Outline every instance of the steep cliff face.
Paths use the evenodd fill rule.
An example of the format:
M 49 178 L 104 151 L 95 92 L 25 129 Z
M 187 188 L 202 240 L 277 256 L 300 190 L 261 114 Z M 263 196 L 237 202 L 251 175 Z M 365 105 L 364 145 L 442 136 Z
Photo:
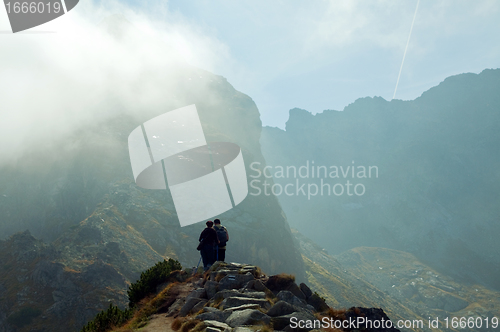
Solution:
M 81 317 L 74 320 L 59 320 L 59 326 L 47 324 L 46 331 L 64 331 L 77 327 L 107 305 L 108 299 L 123 306 L 127 303 L 125 293 L 127 283 L 136 279 L 141 271 L 167 256 L 177 258 L 185 267 L 198 264 L 199 253 L 196 249 L 199 234 L 206 225 L 201 223 L 181 228 L 170 193 L 164 190 L 147 190 L 135 186 L 128 153 L 127 137 L 134 128 L 155 116 L 186 105 L 195 104 L 208 142 L 219 141 L 234 142 L 241 147 L 246 169 L 254 161 L 264 164 L 259 143 L 261 124 L 257 107 L 249 97 L 237 91 L 223 78 L 201 70 L 185 66 L 166 72 L 172 85 L 165 87 L 164 103 L 156 109 L 132 110 L 133 106 L 117 103 L 98 107 L 121 107 L 124 111 L 120 115 L 102 119 L 88 127 L 79 128 L 67 136 L 47 146 L 27 147 L 26 154 L 15 162 L 3 165 L 0 171 L 0 231 L 4 239 L 15 232 L 27 229 L 37 238 L 42 238 L 55 253 L 43 264 L 55 264 L 53 269 L 59 269 L 56 274 L 103 279 L 99 281 L 87 281 L 79 288 L 72 288 L 71 292 L 49 285 L 54 299 L 36 301 L 41 313 L 33 319 L 33 324 L 40 326 L 54 300 L 59 306 L 51 312 L 59 318 L 76 311 Z M 267 273 L 294 272 L 299 280 L 303 278 L 303 264 L 296 248 L 286 219 L 276 198 L 272 197 L 248 195 L 246 199 L 235 208 L 218 216 L 230 232 L 226 260 L 244 262 L 255 262 Z M 3 303 L 5 318 L 22 309 L 24 303 L 16 302 L 15 297 Z M 29 279 L 37 273 L 34 263 L 23 269 L 12 272 L 16 277 Z M 9 292 L 22 286 L 14 277 L 9 285 L 3 285 Z M 25 296 L 32 301 L 36 298 L 29 289 Z M 85 306 L 88 298 L 94 305 Z M 72 302 L 55 300 L 71 298 Z M 103 268 L 110 273 L 101 274 Z
M 285 130 L 264 127 L 261 141 L 265 158 L 276 181 L 283 189 L 288 183 L 290 195 L 281 193 L 278 197 L 291 225 L 334 254 L 359 246 L 382 247 L 411 252 L 440 271 L 468 282 L 479 282 L 498 289 L 500 273 L 498 255 L 492 254 L 500 251 L 499 243 L 495 235 L 499 233 L 498 212 L 500 154 L 498 150 L 500 119 L 500 70 L 484 70 L 481 74 L 464 74 L 451 77 L 413 101 L 393 100 L 389 102 L 379 97 L 359 99 L 340 112 L 330 110 L 314 115 L 304 110 L 292 109 Z M 303 172 L 296 176 L 286 173 L 287 166 L 304 167 Z M 305 193 L 296 190 L 296 181 L 304 185 Z M 307 196 L 307 185 L 311 184 L 311 197 Z M 279 173 L 279 166 L 285 167 L 285 173 Z

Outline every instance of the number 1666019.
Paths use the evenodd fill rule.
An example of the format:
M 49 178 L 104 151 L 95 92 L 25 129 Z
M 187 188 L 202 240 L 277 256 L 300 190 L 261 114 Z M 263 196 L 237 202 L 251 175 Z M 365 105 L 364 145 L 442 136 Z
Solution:
M 29 13 L 33 14 L 38 13 L 59 13 L 62 9 L 61 2 L 46 2 L 48 3 L 40 2 L 7 2 L 5 4 L 8 14 L 13 13 L 22 13 L 26 14 Z

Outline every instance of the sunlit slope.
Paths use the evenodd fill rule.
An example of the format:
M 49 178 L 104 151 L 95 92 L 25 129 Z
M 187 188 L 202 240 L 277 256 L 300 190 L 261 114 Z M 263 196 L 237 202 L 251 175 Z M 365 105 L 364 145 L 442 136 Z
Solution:
M 429 317 L 440 320 L 439 328 L 432 331 L 454 331 L 450 324 L 453 317 L 463 317 L 483 320 L 484 326 L 487 318 L 491 325 L 491 319 L 500 316 L 500 294 L 483 286 L 460 284 L 441 274 L 419 261 L 414 255 L 400 251 L 381 248 L 356 248 L 337 256 L 332 256 L 312 241 L 294 230 L 295 236 L 300 246 L 306 268 L 309 283 L 319 290 L 331 306 L 338 308 L 354 306 L 381 307 L 395 323 L 398 320 L 422 321 L 427 332 Z M 449 321 L 449 328 L 445 329 L 445 318 Z
M 361 247 L 350 250 L 335 257 L 345 268 L 388 294 L 402 303 L 406 303 L 413 311 L 425 317 L 439 317 L 443 319 L 447 317 L 474 317 L 491 318 L 500 316 L 500 293 L 476 284 L 467 284 L 459 283 L 424 264 L 411 254 L 390 249 Z M 467 265 L 461 268 L 468 269 Z

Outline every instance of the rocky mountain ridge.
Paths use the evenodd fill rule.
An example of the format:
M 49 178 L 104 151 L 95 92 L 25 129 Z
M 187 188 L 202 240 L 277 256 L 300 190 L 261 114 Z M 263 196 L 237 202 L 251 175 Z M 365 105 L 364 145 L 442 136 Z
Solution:
M 292 109 L 285 130 L 263 127 L 261 141 L 262 149 L 275 185 L 275 191 L 291 226 L 318 243 L 332 253 L 337 254 L 356 247 L 383 247 L 412 253 L 441 273 L 452 276 L 461 282 L 478 283 L 500 290 L 499 243 L 495 237 L 500 231 L 497 217 L 499 213 L 498 192 L 500 157 L 498 147 L 500 128 L 500 69 L 488 69 L 478 74 L 462 74 L 450 77 L 412 101 L 386 100 L 379 97 L 360 98 L 341 111 L 329 110 L 314 115 L 303 109 Z M 297 189 L 301 184 L 306 192 L 310 184 L 312 195 L 308 196 Z M 294 175 L 293 170 L 302 168 L 302 173 Z M 288 193 L 279 192 L 289 184 Z M 373 166 L 371 177 L 367 170 Z
M 0 312 L 3 331 L 51 331 L 65 321 L 64 330 L 76 330 L 111 303 L 125 307 L 128 302 L 126 291 L 131 280 L 137 280 L 139 273 L 128 277 L 126 265 L 142 266 L 155 260 L 155 256 L 148 258 L 147 251 L 143 260 L 134 259 L 128 253 L 130 249 L 121 247 L 119 243 L 111 242 L 99 247 L 94 243 L 88 246 L 85 256 L 72 261 L 69 249 L 60 250 L 54 245 L 48 245 L 32 237 L 28 232 L 13 235 L 9 240 L 0 242 L 0 260 L 4 269 L 0 279 Z M 325 250 L 299 233 L 293 233 L 300 248 L 306 269 L 308 284 L 324 298 L 329 306 L 338 310 L 354 307 L 371 308 L 382 308 L 394 322 L 412 320 L 427 322 L 428 317 L 437 317 L 441 320 L 456 317 L 492 318 L 500 316 L 500 295 L 479 285 L 468 285 L 460 284 L 428 267 L 411 254 L 382 248 L 358 248 L 336 256 L 330 256 Z M 217 264 L 213 270 L 217 269 L 198 285 L 210 294 L 223 289 L 226 282 L 238 285 L 260 278 L 262 272 L 254 266 Z M 298 293 L 299 298 L 303 298 L 298 289 L 303 293 L 306 288 L 290 284 L 286 290 Z M 179 310 L 187 303 L 185 297 L 179 297 L 175 308 Z M 85 231 L 77 233 L 80 239 L 76 246 L 86 242 Z M 218 289 L 221 280 L 229 275 L 237 273 L 238 277 L 225 279 L 222 288 Z M 456 331 L 452 329 L 439 328 L 432 331 Z M 90 264 L 86 260 L 92 259 L 92 254 L 98 257 Z M 424 327 L 413 331 L 431 331 Z M 202 304 L 208 304 L 208 296 Z M 169 312 L 164 307 L 162 312 Z
M 293 276 L 284 274 L 269 276 L 263 275 L 258 267 L 245 264 L 216 262 L 206 274 L 191 276 L 191 271 L 173 272 L 174 276 L 156 288 L 158 292 L 136 308 L 134 317 L 119 328 L 109 329 L 115 331 L 129 331 L 138 327 L 144 332 L 171 331 L 247 332 L 254 331 L 307 331 L 325 329 L 332 331 L 382 331 L 393 332 L 398 330 L 394 328 L 383 310 L 371 308 L 351 308 L 347 310 L 335 310 L 329 307 L 322 298 L 304 283 L 296 284 Z M 384 322 L 385 328 L 370 328 L 368 321 Z M 94 331 L 91 324 L 82 331 Z
M 249 97 L 236 90 L 222 77 L 192 67 L 182 66 L 165 73 L 174 84 L 164 88 L 168 90 L 161 108 L 130 111 L 129 105 L 113 105 L 124 108 L 117 115 L 98 120 L 89 127 L 78 128 L 62 140 L 49 144 L 26 148 L 26 153 L 16 161 L 0 164 L 0 233 L 3 239 L 5 259 L 0 260 L 0 291 L 9 295 L 1 298 L 0 331 L 27 330 L 34 328 L 49 331 L 68 331 L 77 329 L 111 302 L 126 306 L 126 287 L 140 276 L 141 271 L 166 258 L 176 258 L 185 266 L 197 265 L 199 254 L 197 250 L 198 237 L 205 225 L 201 223 L 181 228 L 169 190 L 145 190 L 136 185 L 132 174 L 128 152 L 127 139 L 129 133 L 140 124 L 167 111 L 191 104 L 196 105 L 205 135 L 209 142 L 224 141 L 238 144 L 241 148 L 246 168 L 255 161 L 265 164 L 259 145 L 261 124 L 257 107 Z M 236 261 L 252 261 L 262 267 L 266 273 L 293 272 L 298 278 L 304 280 L 303 265 L 285 217 L 276 198 L 248 196 L 242 203 L 218 217 L 230 232 L 228 259 Z M 9 262 L 23 254 L 13 245 L 21 237 L 38 256 L 21 267 Z M 38 264 L 43 267 L 44 281 L 37 282 Z M 25 312 L 31 312 L 32 320 L 16 320 Z M 18 234 L 27 229 L 30 233 Z M 68 288 L 61 288 L 68 281 Z M 47 309 L 53 306 L 53 310 L 47 313 Z

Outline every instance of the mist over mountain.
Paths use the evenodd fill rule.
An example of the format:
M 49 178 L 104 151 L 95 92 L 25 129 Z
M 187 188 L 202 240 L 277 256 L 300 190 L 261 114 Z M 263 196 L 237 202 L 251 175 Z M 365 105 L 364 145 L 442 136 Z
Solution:
M 12 91 L 0 91 L 3 109 L 8 116 L 2 118 L 1 143 L 5 149 L 0 159 L 0 331 L 66 331 L 78 329 L 111 302 L 123 307 L 127 304 L 126 288 L 146 269 L 165 258 L 176 258 L 186 268 L 197 264 L 200 255 L 196 249 L 203 222 L 181 228 L 169 190 L 146 190 L 135 185 L 126 142 L 130 132 L 145 121 L 180 107 L 195 104 L 208 142 L 232 142 L 241 147 L 251 191 L 240 205 L 218 216 L 230 232 L 226 261 L 256 264 L 267 274 L 294 273 L 299 281 L 308 279 L 335 305 L 385 306 L 399 319 L 427 315 L 429 305 L 445 311 L 439 302 L 405 308 L 407 285 L 398 285 L 397 292 L 385 298 L 392 291 L 380 279 L 374 264 L 365 264 L 361 257 L 405 260 L 414 256 L 379 249 L 376 257 L 361 249 L 334 257 L 317 248 L 316 242 L 334 254 L 360 246 L 375 246 L 408 251 L 436 267 L 465 280 L 498 286 L 498 204 L 499 156 L 495 148 L 498 140 L 499 70 L 488 70 L 478 75 L 467 74 L 450 78 L 415 101 L 386 101 L 380 98 L 361 98 L 341 112 L 327 111 L 314 116 L 304 110 L 293 109 L 285 131 L 262 127 L 259 111 L 250 97 L 238 91 L 222 77 L 184 63 L 174 41 L 166 46 L 140 32 L 120 16 L 114 16 L 96 28 L 88 26 L 87 38 L 81 40 L 62 36 L 58 39 L 16 45 L 32 57 L 29 80 L 13 75 Z M 293 195 L 266 195 L 274 183 L 267 175 L 273 173 L 275 183 L 284 187 L 290 182 L 323 185 L 315 167 L 324 165 L 337 176 L 326 179 L 332 186 L 341 181 L 346 194 L 303 197 L 296 187 Z M 456 312 L 475 305 L 468 288 L 464 298 L 454 293 L 446 298 L 447 312 Z M 295 166 L 299 176 L 285 178 L 276 174 L 277 166 Z M 292 234 L 289 222 L 313 241 Z M 11 61 L 12 68 L 25 70 L 26 61 Z M 401 273 L 409 283 L 421 275 Z M 31 98 L 15 98 L 29 87 Z M 413 300 L 426 297 L 429 293 L 418 290 Z M 4 53 L 13 60 L 18 54 L 11 48 Z M 433 275 L 429 282 L 452 283 Z M 307 178 L 299 167 L 307 164 Z M 201 56 L 215 54 L 199 49 Z
M 138 113 L 135 117 L 123 116 L 96 123 L 90 128 L 83 128 L 61 141 L 54 147 L 38 148 L 17 161 L 15 165 L 3 167 L 1 171 L 1 233 L 4 238 L 15 232 L 27 229 L 35 236 L 51 241 L 57 239 L 61 234 L 93 214 L 101 203 L 116 207 L 129 223 L 134 220 L 136 230 L 143 233 L 151 232 L 150 236 L 162 237 L 146 225 L 152 220 L 164 229 L 165 233 L 188 233 L 195 250 L 198 236 L 204 223 L 181 228 L 177 219 L 171 196 L 167 191 L 142 189 L 135 185 L 130 165 L 127 142 L 128 133 L 145 121 L 168 110 L 191 104 L 196 105 L 208 142 L 221 141 L 234 142 L 242 148 L 245 164 L 255 161 L 264 162 L 260 152 L 259 139 L 261 125 L 257 108 L 251 99 L 235 90 L 224 79 L 200 70 L 184 68 L 178 78 L 182 87 L 176 101 L 166 103 L 162 109 L 150 112 Z M 264 266 L 274 271 L 288 263 L 290 268 L 301 265 L 290 258 L 294 255 L 290 232 L 276 198 L 248 196 L 246 200 L 234 209 L 219 216 L 232 230 L 233 241 L 243 243 L 248 241 L 248 247 L 240 246 L 241 252 L 235 256 L 260 256 Z M 268 260 L 269 255 L 264 248 L 278 241 L 284 248 L 275 250 L 284 254 L 283 259 Z M 163 255 L 166 247 L 154 247 Z M 252 234 L 252 241 L 244 240 Z M 151 215 L 156 208 L 157 215 Z
M 66 331 L 78 329 L 111 301 L 121 306 L 127 305 L 126 288 L 144 270 L 165 258 L 176 258 L 186 267 L 196 265 L 200 257 L 197 247 L 199 235 L 205 226 L 203 222 L 181 228 L 169 190 L 149 190 L 138 187 L 134 181 L 128 150 L 128 135 L 138 126 L 156 116 L 187 105 L 196 105 L 207 142 L 232 142 L 240 146 L 247 171 L 251 162 L 264 163 L 259 141 L 262 124 L 258 110 L 251 98 L 233 88 L 225 78 L 168 58 L 167 52 L 163 60 L 159 54 L 152 54 L 162 64 L 157 66 L 152 58 L 120 57 L 122 70 L 113 71 L 113 58 L 100 59 L 103 71 L 87 76 L 74 69 L 66 80 L 42 86 L 41 90 L 56 87 L 61 91 L 84 91 L 71 101 L 64 94 L 52 100 L 54 111 L 46 122 L 17 124 L 12 118 L 12 135 L 19 132 L 18 152 L 2 156 L 0 163 L 0 245 L 4 254 L 0 263 L 0 330 L 13 331 L 36 327 L 46 331 Z M 304 280 L 303 263 L 282 210 L 276 198 L 249 196 L 238 206 L 218 216 L 230 232 L 226 260 L 256 263 L 267 273 L 293 273 Z M 109 41 L 136 47 L 150 47 L 125 34 L 119 34 Z M 30 103 L 45 111 L 44 101 L 35 94 Z M 115 17 L 109 24 L 120 31 L 120 19 Z M 18 105 L 18 111 L 29 115 L 37 112 Z M 58 63 L 45 64 L 56 71 Z M 83 106 L 88 109 L 88 114 L 78 112 Z
M 86 22 L 76 22 L 72 29 L 87 28 L 86 38 L 76 39 L 62 35 L 44 42 L 20 43 L 18 47 L 27 47 L 40 64 L 26 81 L 27 85 L 39 83 L 40 72 L 65 73 L 51 76 L 46 84 L 40 84 L 32 98 L 24 103 L 18 102 L 6 94 L 2 107 L 9 111 L 2 125 L 7 128 L 2 133 L 2 145 L 10 139 L 14 147 L 0 157 L 0 240 L 17 232 L 27 230 L 37 238 L 52 242 L 87 220 L 87 227 L 101 228 L 97 225 L 90 226 L 93 215 L 98 211 L 111 209 L 112 213 L 133 225 L 159 255 L 165 255 L 165 237 L 179 238 L 179 245 L 188 238 L 195 246 L 204 223 L 181 228 L 170 193 L 164 190 L 145 190 L 135 185 L 131 167 L 127 139 L 132 130 L 146 121 L 172 110 L 195 104 L 207 142 L 232 142 L 241 147 L 246 169 L 251 162 L 263 163 L 259 140 L 262 126 L 258 109 L 251 98 L 236 90 L 222 77 L 189 65 L 181 56 L 193 46 L 186 41 L 182 50 L 178 48 L 183 39 L 170 30 L 165 33 L 146 33 L 132 24 L 122 15 L 111 15 L 97 25 Z M 300 271 L 301 259 L 291 243 L 291 234 L 279 204 L 274 198 L 248 196 L 239 206 L 219 216 L 222 221 L 228 223 L 234 222 L 233 241 L 241 244 L 234 257 L 260 257 L 264 269 L 281 271 L 284 266 Z M 285 243 L 273 250 L 273 257 L 280 251 L 284 256 L 274 260 L 265 248 L 280 240 Z M 61 51 L 53 57 L 40 56 L 35 50 L 42 47 Z M 197 49 L 200 55 L 207 54 L 211 41 L 207 40 L 206 47 Z M 75 51 L 74 57 L 64 57 L 67 47 Z M 49 93 L 55 89 L 60 95 L 53 96 Z M 188 263 L 188 258 L 181 258 L 182 263 Z M 154 27 L 154 22 L 148 22 L 148 27 Z M 159 241 L 160 245 L 154 245 L 150 242 Z M 16 61 L 11 66 L 20 66 Z
M 500 289 L 500 245 L 498 240 L 500 207 L 499 201 L 500 159 L 498 144 L 500 137 L 500 70 L 495 69 L 476 74 L 463 74 L 450 77 L 412 101 L 391 100 L 387 101 L 379 97 L 358 99 L 341 111 L 328 110 L 315 115 L 301 109 L 292 109 L 285 130 L 264 126 L 261 139 L 262 149 L 268 165 L 267 175 L 273 175 L 277 185 L 274 189 L 291 225 L 334 254 L 360 246 L 383 247 L 410 252 L 437 269 L 464 281 L 481 283 Z M 319 189 L 315 196 L 308 195 L 307 184 L 311 184 L 311 194 Z M 302 174 L 293 175 L 293 167 L 298 171 L 303 165 Z M 328 172 L 315 168 L 316 174 L 311 170 L 318 166 L 325 166 Z M 304 193 L 296 188 L 305 183 Z M 288 183 L 288 193 L 283 191 Z M 321 184 L 325 190 L 321 196 Z

